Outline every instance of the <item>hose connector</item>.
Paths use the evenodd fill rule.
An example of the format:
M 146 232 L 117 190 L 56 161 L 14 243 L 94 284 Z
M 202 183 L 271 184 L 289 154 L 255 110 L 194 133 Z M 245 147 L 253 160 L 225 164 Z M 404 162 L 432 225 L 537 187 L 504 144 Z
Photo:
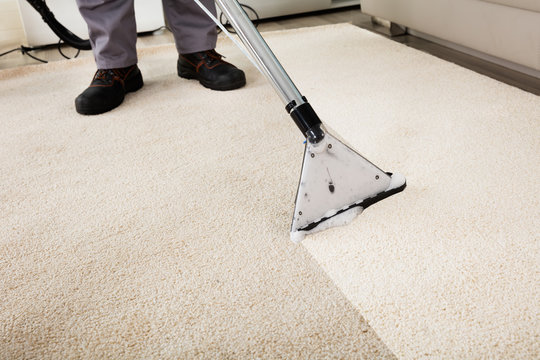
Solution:
M 324 139 L 325 134 L 321 127 L 322 123 L 318 116 L 314 110 L 308 102 L 306 102 L 298 106 L 292 103 L 287 106 L 287 110 L 302 133 L 306 138 L 309 143 L 316 144 L 320 142 Z

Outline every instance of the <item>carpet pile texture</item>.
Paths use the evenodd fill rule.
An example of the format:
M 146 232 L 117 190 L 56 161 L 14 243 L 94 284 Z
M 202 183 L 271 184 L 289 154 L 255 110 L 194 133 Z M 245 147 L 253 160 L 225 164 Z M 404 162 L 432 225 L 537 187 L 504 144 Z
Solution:
M 74 113 L 73 98 L 87 86 L 95 68 L 91 58 L 0 71 L 0 304 L 0 358 L 205 358 L 538 358 L 540 351 L 539 232 L 540 226 L 540 98 L 347 24 L 265 33 L 266 40 L 325 123 L 376 165 L 387 171 L 398 171 L 407 177 L 408 189 L 368 209 L 350 225 L 310 236 L 299 246 L 289 241 L 289 230 L 303 151 L 302 138 L 274 91 L 228 39 L 221 39 L 218 51 L 247 72 L 248 86 L 235 92 L 214 92 L 175 75 L 176 53 L 173 45 L 140 49 L 140 65 L 146 85 L 116 110 L 91 118 Z

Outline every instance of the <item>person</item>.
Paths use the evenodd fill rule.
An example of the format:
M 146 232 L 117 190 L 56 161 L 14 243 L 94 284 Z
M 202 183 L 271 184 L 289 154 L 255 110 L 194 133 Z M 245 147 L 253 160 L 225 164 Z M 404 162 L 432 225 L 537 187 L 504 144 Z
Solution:
M 141 72 L 137 65 L 136 42 L 137 38 L 134 5 L 134 0 L 77 0 L 78 9 L 88 26 L 90 41 L 98 70 L 96 72 L 89 87 L 74 100 L 77 113 L 88 115 L 100 114 L 112 110 L 122 103 L 126 94 L 140 89 L 144 85 Z M 204 86 L 211 89 L 223 91 L 237 89 L 247 84 L 244 72 L 232 64 L 224 61 L 222 55 L 216 52 L 217 32 L 215 24 L 193 0 L 162 0 L 166 20 L 173 34 L 178 55 L 177 70 L 178 76 L 188 79 L 196 79 Z M 202 0 L 203 5 L 211 12 L 216 13 L 215 0 Z

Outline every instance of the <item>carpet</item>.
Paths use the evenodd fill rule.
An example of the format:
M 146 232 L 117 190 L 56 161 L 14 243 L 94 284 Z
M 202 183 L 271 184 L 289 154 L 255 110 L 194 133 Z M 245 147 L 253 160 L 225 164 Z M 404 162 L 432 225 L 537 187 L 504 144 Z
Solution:
M 385 170 L 402 172 L 409 180 L 406 191 L 369 208 L 349 226 L 314 234 L 297 246 L 288 239 L 304 141 L 270 85 L 227 39 L 220 39 L 218 51 L 247 72 L 248 86 L 233 92 L 217 93 L 175 76 L 175 51 L 172 45 L 140 49 L 140 65 L 146 85 L 112 112 L 94 117 L 79 116 L 73 109 L 73 98 L 87 86 L 95 66 L 89 58 L 0 71 L 1 114 L 0 155 L 0 358 L 203 358 L 534 358 L 539 356 L 539 202 L 540 98 L 347 24 L 264 34 L 270 46 L 324 121 L 366 157 Z

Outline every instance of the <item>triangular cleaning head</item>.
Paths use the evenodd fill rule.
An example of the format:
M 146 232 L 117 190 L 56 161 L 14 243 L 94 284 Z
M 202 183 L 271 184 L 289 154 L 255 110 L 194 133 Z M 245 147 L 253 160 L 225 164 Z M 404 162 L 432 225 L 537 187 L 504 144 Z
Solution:
M 327 132 L 324 141 L 314 145 L 308 142 L 306 146 L 300 181 L 296 201 L 291 231 L 291 240 L 298 243 L 308 234 L 349 223 L 366 208 L 374 203 L 403 190 L 406 186 L 405 178 L 399 174 L 390 174 L 383 171 L 333 136 Z

